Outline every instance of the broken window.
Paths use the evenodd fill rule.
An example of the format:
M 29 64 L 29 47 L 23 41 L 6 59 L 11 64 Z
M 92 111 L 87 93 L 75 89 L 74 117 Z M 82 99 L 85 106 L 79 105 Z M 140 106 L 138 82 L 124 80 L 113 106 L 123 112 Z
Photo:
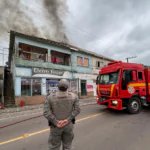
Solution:
M 69 66 L 70 64 L 71 56 L 68 54 L 63 53 L 55 51 L 52 50 L 51 53 L 51 62 L 55 64 L 65 65 Z
M 22 43 L 19 43 L 19 57 L 25 60 L 37 61 L 42 62 L 46 62 L 47 60 L 48 54 L 48 50 L 43 48 L 37 47 Z
M 96 61 L 96 67 L 100 68 L 100 61 Z
M 102 67 L 103 62 L 99 61 L 96 61 L 96 68 L 98 68 Z

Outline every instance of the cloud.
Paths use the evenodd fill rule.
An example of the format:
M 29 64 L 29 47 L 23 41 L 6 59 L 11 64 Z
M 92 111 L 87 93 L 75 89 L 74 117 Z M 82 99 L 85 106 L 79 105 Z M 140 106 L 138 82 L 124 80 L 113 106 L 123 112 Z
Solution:
M 67 22 L 69 23 L 66 24 L 69 37 L 70 37 L 75 44 L 82 47 L 116 59 L 120 59 L 124 61 L 126 57 L 133 56 L 137 55 L 137 59 L 128 60 L 130 61 L 139 63 L 143 63 L 147 65 L 150 63 L 150 60 L 146 57 L 149 55 L 150 43 L 150 35 L 149 37 L 150 29 L 150 13 L 149 9 L 150 1 L 146 0 L 140 1 L 142 0 L 128 0 L 124 1 L 116 0 L 85 0 L 79 1 L 81 0 L 69 0 L 68 2 L 70 13 L 70 17 Z

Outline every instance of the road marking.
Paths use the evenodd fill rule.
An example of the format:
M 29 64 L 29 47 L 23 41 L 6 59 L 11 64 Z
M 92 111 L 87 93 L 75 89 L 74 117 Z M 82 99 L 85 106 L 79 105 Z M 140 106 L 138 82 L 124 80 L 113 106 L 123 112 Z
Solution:
M 22 136 L 9 140 L 2 142 L 0 142 L 0 145 L 2 145 L 17 141 L 22 139 L 30 137 L 35 135 L 49 131 L 50 131 L 49 127 L 48 129 L 41 130 L 30 134 L 27 133 Z M 86 120 L 100 115 L 104 113 L 106 113 L 106 111 L 96 114 L 88 116 L 87 117 L 76 120 L 76 122 L 80 122 Z
M 94 115 L 93 115 L 83 118 L 77 120 L 76 122 L 78 122 L 92 118 L 102 114 L 106 112 L 102 112 Z
M 12 140 L 5 141 L 0 143 L 0 145 L 2 145 L 16 141 L 20 140 L 24 138 L 25 137 L 21 136 L 20 137 L 12 139 Z
M 33 136 L 41 133 L 49 131 L 50 129 L 49 128 L 44 130 L 43 130 L 29 134 L 29 136 Z

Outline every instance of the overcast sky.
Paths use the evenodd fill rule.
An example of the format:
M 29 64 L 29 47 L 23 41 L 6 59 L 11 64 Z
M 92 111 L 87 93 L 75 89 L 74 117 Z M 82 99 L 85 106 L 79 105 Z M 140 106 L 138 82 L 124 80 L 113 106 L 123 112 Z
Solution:
M 126 61 L 125 58 L 132 56 L 137 56 L 137 58 L 129 60 L 131 62 L 142 63 L 146 65 L 150 65 L 150 20 L 150 1 L 148 0 L 103 0 L 68 0 L 67 2 L 68 8 L 67 15 L 65 19 L 64 18 L 64 23 L 66 28 L 66 32 L 68 36 L 71 43 L 77 46 L 84 48 L 88 50 L 93 51 L 111 58 L 119 60 Z M 30 8 L 27 13 L 34 21 L 36 23 L 40 24 L 44 24 L 44 20 L 41 14 L 39 18 L 38 13 L 42 11 L 41 3 L 36 0 L 30 1 L 26 0 L 23 4 Z M 0 47 L 8 47 L 8 42 L 4 39 L 8 39 L 9 35 L 5 33 L 0 40 L 1 44 Z M 31 4 L 28 6 L 29 3 L 27 1 Z
M 150 8 L 149 10 L 150 4 L 150 0 L 91 0 L 68 0 L 69 11 L 67 28 L 69 36 L 75 44 L 85 48 L 115 59 L 120 59 L 126 62 L 125 57 L 136 56 L 138 57 L 129 61 L 140 63 L 143 63 L 150 66 Z

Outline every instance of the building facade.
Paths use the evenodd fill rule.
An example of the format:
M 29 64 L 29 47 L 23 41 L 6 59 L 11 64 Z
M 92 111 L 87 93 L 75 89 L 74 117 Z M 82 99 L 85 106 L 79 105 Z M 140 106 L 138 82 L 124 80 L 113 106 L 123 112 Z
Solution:
M 14 87 L 15 97 L 15 101 L 16 105 L 19 105 L 21 100 L 25 101 L 26 104 L 39 104 L 45 102 L 45 96 L 49 93 L 55 92 L 58 90 L 57 86 L 60 79 L 64 78 L 69 80 L 70 85 L 69 90 L 77 94 L 81 98 L 85 98 L 89 97 L 96 96 L 96 92 L 95 81 L 98 74 L 93 74 L 93 53 L 89 52 L 73 46 L 62 43 L 54 42 L 56 41 L 47 40 L 11 31 L 10 34 L 9 63 L 8 61 L 9 67 L 13 75 Z

